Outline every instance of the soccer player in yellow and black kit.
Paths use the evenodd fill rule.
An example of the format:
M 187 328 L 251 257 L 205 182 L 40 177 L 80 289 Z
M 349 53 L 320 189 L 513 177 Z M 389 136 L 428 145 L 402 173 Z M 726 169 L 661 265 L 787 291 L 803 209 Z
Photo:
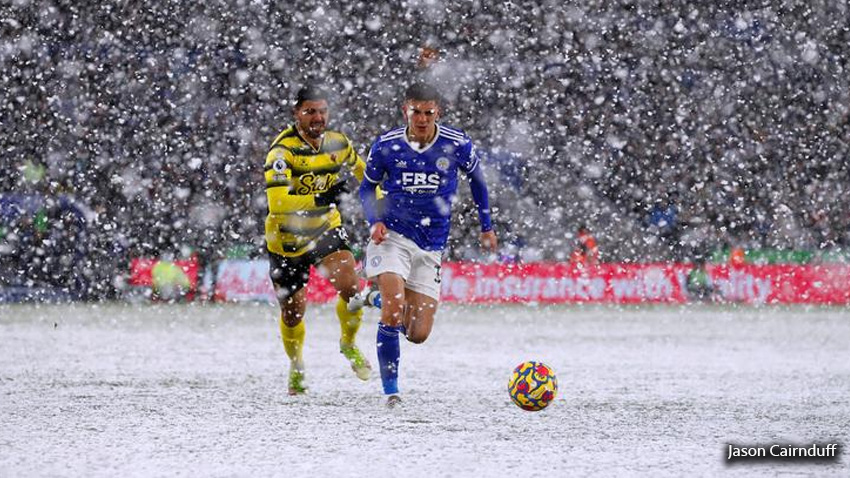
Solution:
M 328 94 L 320 87 L 306 86 L 298 92 L 293 110 L 294 122 L 276 137 L 266 157 L 264 172 L 268 203 L 268 213 L 265 224 L 265 238 L 270 261 L 270 273 L 281 308 L 280 328 L 285 351 L 291 361 L 288 384 L 290 396 L 306 392 L 302 352 L 305 334 L 304 317 L 306 306 L 305 290 L 311 266 L 317 266 L 329 279 L 340 295 L 335 309 L 341 325 L 340 349 L 359 378 L 368 381 L 372 368 L 355 344 L 355 336 L 360 326 L 363 310 L 348 311 L 348 302 L 359 290 L 359 280 L 355 270 L 355 260 L 350 249 L 340 213 L 336 206 L 340 194 L 346 191 L 340 172 L 348 167 L 360 182 L 363 178 L 365 164 L 344 134 L 326 129 L 329 113 Z

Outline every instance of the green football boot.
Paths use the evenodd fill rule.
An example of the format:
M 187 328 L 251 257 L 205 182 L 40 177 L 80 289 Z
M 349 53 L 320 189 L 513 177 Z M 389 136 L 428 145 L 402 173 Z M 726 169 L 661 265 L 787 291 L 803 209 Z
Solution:
M 305 373 L 303 369 L 292 367 L 289 373 L 288 388 L 288 392 L 290 396 L 305 394 L 308 390 L 305 384 Z
M 340 344 L 340 351 L 350 363 L 352 369 L 360 380 L 366 381 L 371 377 L 371 365 L 356 345 L 346 345 Z

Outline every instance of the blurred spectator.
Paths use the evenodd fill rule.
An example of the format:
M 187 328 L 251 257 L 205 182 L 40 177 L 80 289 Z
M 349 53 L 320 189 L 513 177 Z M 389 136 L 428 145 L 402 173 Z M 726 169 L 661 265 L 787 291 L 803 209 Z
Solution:
M 677 206 L 666 199 L 657 199 L 649 212 L 647 221 L 651 230 L 662 238 L 669 239 L 675 239 L 678 235 L 678 210 Z
M 185 243 L 211 262 L 238 244 L 261 251 L 264 205 L 257 159 L 265 156 L 266 138 L 281 128 L 274 119 L 284 117 L 293 88 L 318 74 L 341 94 L 336 127 L 364 146 L 398 121 L 395 88 L 420 73 L 448 90 L 447 123 L 463 124 L 484 150 L 505 152 L 511 159 L 497 171 L 511 180 L 491 181 L 495 222 L 509 223 L 527 239 L 523 257 L 559 261 L 573 247 L 553 224 L 584 220 L 606 223 L 606 229 L 594 232 L 606 246 L 606 260 L 668 260 L 680 254 L 679 233 L 689 248 L 716 249 L 726 242 L 773 248 L 826 249 L 850 247 L 850 161 L 850 78 L 847 74 L 847 5 L 829 2 L 766 4 L 756 9 L 707 4 L 687 9 L 662 2 L 602 2 L 541 8 L 506 2 L 482 8 L 476 3 L 409 2 L 396 8 L 380 2 L 328 3 L 221 2 L 185 4 L 161 2 L 113 5 L 35 0 L 7 5 L 0 31 L 0 87 L 7 98 L 0 106 L 0 140 L 5 174 L 0 175 L 0 192 L 68 194 L 97 211 L 96 219 L 86 223 L 89 247 L 82 269 L 95 297 L 108 297 L 115 270 L 134 256 L 155 256 Z M 41 275 L 49 261 L 31 222 L 4 223 L 3 251 L 15 247 L 23 282 Z M 453 226 L 451 258 L 467 257 L 474 246 L 463 233 L 468 225 Z M 678 191 L 681 196 L 649 214 L 659 185 Z M 641 224 L 647 217 L 671 240 L 653 242 Z M 365 238 L 365 223 L 360 219 L 351 232 Z M 458 207 L 468 204 L 468 193 L 461 191 Z M 305 48 L 292 48 L 306 37 L 312 39 Z M 292 70 L 298 64 L 314 65 L 310 70 Z
M 576 246 L 570 255 L 570 262 L 583 267 L 599 265 L 599 250 L 595 239 L 585 224 L 580 224 L 576 232 Z
M 173 302 L 184 299 L 189 292 L 191 287 L 191 282 L 188 276 L 181 267 L 173 262 L 173 256 L 166 255 L 155 263 L 151 270 L 152 290 L 154 299 Z
M 693 261 L 692 266 L 687 275 L 686 290 L 689 299 L 699 301 L 711 301 L 715 300 L 715 289 L 714 284 L 707 270 L 706 262 L 703 258 L 699 258 Z
M 423 45 L 420 49 L 417 66 L 420 70 L 425 70 L 429 68 L 437 62 L 440 58 L 439 50 L 433 47 L 428 45 Z
M 738 267 L 743 266 L 746 262 L 746 254 L 744 249 L 740 247 L 734 247 L 730 249 L 729 264 L 734 267 Z

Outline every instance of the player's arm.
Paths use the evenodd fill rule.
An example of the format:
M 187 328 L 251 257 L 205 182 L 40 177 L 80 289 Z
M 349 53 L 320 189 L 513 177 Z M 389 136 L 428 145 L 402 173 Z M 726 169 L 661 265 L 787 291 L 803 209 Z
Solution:
M 361 183 L 364 181 L 366 163 L 358 153 L 354 149 L 351 145 L 350 139 L 348 140 L 349 148 L 346 164 L 350 167 L 353 174 L 357 180 Z M 384 193 L 378 185 L 376 192 L 378 204 L 383 199 Z
M 473 199 L 477 209 L 481 228 L 480 241 L 483 248 L 492 252 L 497 252 L 498 243 L 496 235 L 493 230 L 492 223 L 488 192 L 485 179 L 481 165 L 474 148 L 471 143 L 468 143 L 469 153 L 469 160 L 467 163 L 468 168 L 466 171 Z
M 359 195 L 365 216 L 370 225 L 371 234 L 371 238 L 375 244 L 380 244 L 385 238 L 387 229 L 383 222 L 383 214 L 378 199 L 378 186 L 383 179 L 385 174 L 384 168 L 375 152 L 377 147 L 377 141 L 372 147 L 365 164 L 365 168 L 362 181 L 359 190 Z
M 367 174 L 359 187 L 359 194 L 365 215 L 370 225 L 370 237 L 375 244 L 380 244 L 385 238 L 387 233 L 387 229 L 379 212 L 379 202 L 377 196 L 378 184 L 370 180 Z
M 351 170 L 353 174 L 359 182 L 363 183 L 366 166 L 366 163 L 355 150 L 352 145 L 350 140 L 346 136 L 346 140 L 348 145 L 346 154 L 347 154 L 345 163 Z
M 494 253 L 497 252 L 498 246 L 497 238 L 492 226 L 492 221 L 490 213 L 488 193 L 483 173 L 480 166 L 474 169 L 469 175 L 469 182 L 472 196 L 477 208 L 481 226 L 480 241 L 481 247 Z

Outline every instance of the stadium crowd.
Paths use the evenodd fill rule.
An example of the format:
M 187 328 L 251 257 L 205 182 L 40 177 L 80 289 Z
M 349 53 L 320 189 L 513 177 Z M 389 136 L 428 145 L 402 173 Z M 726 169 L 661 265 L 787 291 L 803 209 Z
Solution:
M 265 209 L 262 168 L 267 145 L 288 122 L 294 90 L 308 82 L 322 82 L 336 93 L 330 126 L 349 134 L 364 155 L 375 136 L 400 122 L 399 94 L 412 78 L 423 78 L 443 89 L 448 106 L 445 122 L 468 131 L 487 165 L 496 226 L 510 255 L 526 260 L 568 260 L 578 223 L 588 224 L 598 240 L 602 261 L 685 260 L 721 247 L 831 249 L 850 246 L 850 92 L 847 49 L 850 39 L 847 4 L 822 0 L 739 6 L 631 0 L 586 2 L 572 6 L 553 1 L 499 3 L 426 1 L 341 3 L 324 1 L 94 2 L 34 0 L 7 4 L 0 29 L 2 174 L 0 192 L 10 194 L 70 195 L 86 206 L 87 242 L 83 270 L 95 296 L 113 294 L 113 279 L 131 257 L 195 251 L 207 262 L 246 242 L 251 253 L 261 254 Z M 33 246 L 25 230 L 8 223 L 0 230 L 4 265 L 13 262 L 19 277 L 52 269 L 49 257 L 36 262 L 19 253 Z M 473 258 L 475 221 L 454 226 L 451 254 L 456 258 Z M 367 231 L 354 197 L 345 204 L 361 243 Z M 457 207 L 472 208 L 467 190 Z

